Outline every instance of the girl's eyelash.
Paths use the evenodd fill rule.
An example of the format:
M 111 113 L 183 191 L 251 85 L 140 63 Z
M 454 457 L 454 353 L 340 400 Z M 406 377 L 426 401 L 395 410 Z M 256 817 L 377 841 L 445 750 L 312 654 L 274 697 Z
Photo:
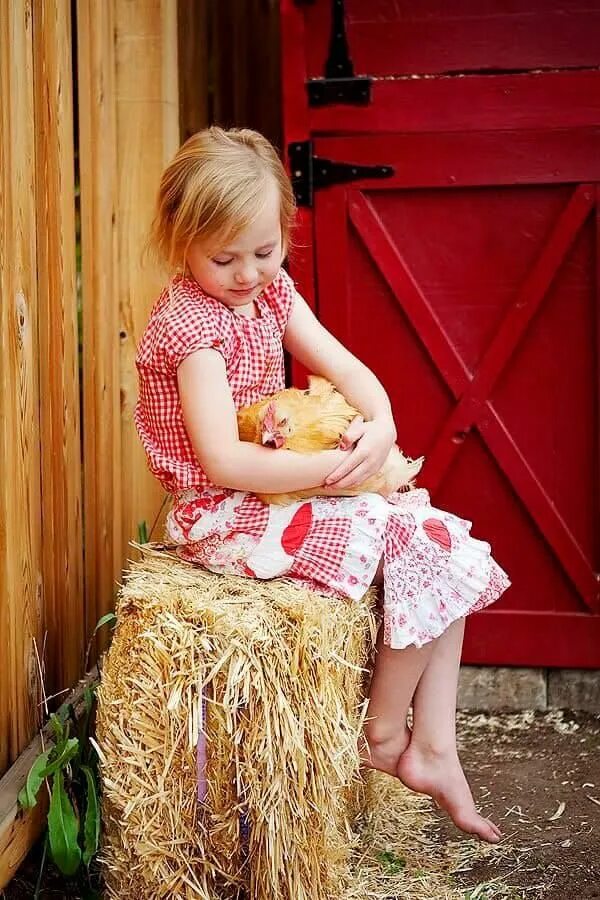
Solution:
M 256 257 L 260 259 L 265 259 L 269 257 L 273 252 L 273 247 L 271 249 L 262 253 L 255 253 Z M 226 266 L 230 264 L 234 259 L 223 260 L 213 259 L 214 263 L 220 266 Z

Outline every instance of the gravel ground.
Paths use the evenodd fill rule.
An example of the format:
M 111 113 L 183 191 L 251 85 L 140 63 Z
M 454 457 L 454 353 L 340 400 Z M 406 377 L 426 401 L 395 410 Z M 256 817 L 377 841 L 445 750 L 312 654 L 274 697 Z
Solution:
M 461 756 L 481 811 L 499 824 L 505 836 L 502 846 L 488 853 L 472 852 L 473 842 L 464 840 L 459 832 L 443 818 L 433 819 L 429 810 L 424 816 L 423 835 L 436 851 L 452 848 L 453 862 L 447 869 L 448 894 L 445 887 L 443 896 L 463 897 L 467 900 L 491 900 L 496 897 L 511 900 L 600 900 L 600 716 L 559 711 L 536 713 L 527 711 L 514 714 L 459 713 L 458 731 Z M 39 867 L 40 848 L 35 849 L 9 887 L 0 896 L 5 900 L 32 900 Z M 66 885 L 50 868 L 45 877 L 39 898 L 90 898 L 102 896 Z M 456 866 L 457 847 L 464 847 L 464 864 Z M 388 900 L 403 900 L 407 893 L 395 891 Z M 410 849 L 405 851 L 407 874 L 411 864 Z M 440 900 L 442 894 L 435 890 L 430 900 Z
M 600 897 L 600 717 L 555 710 L 547 713 L 525 712 L 511 715 L 459 714 L 459 737 L 462 760 L 482 812 L 498 823 L 503 830 L 510 854 L 493 865 L 492 858 L 477 862 L 464 881 L 474 886 L 498 877 L 515 888 L 514 897 L 550 900 L 589 900 Z M 455 829 L 442 826 L 441 837 L 456 836 Z M 495 896 L 482 890 L 481 897 Z

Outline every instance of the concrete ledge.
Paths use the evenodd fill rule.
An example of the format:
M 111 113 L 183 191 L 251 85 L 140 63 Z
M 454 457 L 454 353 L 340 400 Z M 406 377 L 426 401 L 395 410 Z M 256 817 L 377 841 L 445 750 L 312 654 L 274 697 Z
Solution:
M 532 709 L 537 710 L 560 708 L 585 711 L 600 714 L 600 670 L 467 666 L 462 666 L 460 671 L 458 695 L 458 707 L 462 709 L 496 711 Z
M 514 710 L 529 709 L 542 710 L 547 708 L 547 687 L 546 670 L 539 668 L 483 667 L 463 666 L 460 671 L 458 697 L 458 707 L 463 709 L 498 710 Z
M 559 669 L 548 671 L 548 706 L 600 713 L 600 670 L 577 670 Z

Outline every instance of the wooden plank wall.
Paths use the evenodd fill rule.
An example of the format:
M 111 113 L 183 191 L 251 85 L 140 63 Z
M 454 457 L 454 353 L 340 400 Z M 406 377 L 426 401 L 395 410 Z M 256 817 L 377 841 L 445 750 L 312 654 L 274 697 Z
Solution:
M 2 230 L 2 319 L 0 464 L 11 476 L 0 480 L 0 643 L 8 649 L 0 668 L 0 774 L 31 738 L 37 724 L 38 677 L 33 640 L 45 645 L 45 678 L 48 694 L 70 687 L 81 672 L 85 644 L 99 617 L 110 608 L 139 523 L 156 521 L 164 496 L 148 473 L 131 418 L 136 395 L 135 346 L 162 278 L 144 251 L 159 175 L 180 139 L 211 122 L 255 126 L 277 143 L 280 132 L 278 3 L 274 0 L 115 0 L 103 3 L 86 0 L 17 0 L 0 5 L 2 129 L 0 139 L 0 222 Z M 81 274 L 76 273 L 76 196 L 80 190 Z M 82 364 L 79 369 L 78 276 L 81 282 Z
M 177 89 L 177 32 L 176 7 L 171 0 L 117 0 L 104 4 L 83 0 L 77 4 L 82 244 L 83 272 L 83 384 L 85 521 L 92 524 L 85 536 L 86 629 L 90 635 L 98 618 L 112 607 L 121 572 L 132 552 L 129 542 L 138 538 L 138 524 L 145 521 L 150 528 L 163 505 L 164 495 L 150 475 L 132 422 L 136 395 L 135 346 L 163 278 L 144 250 L 158 181 L 164 164 L 179 144 Z
M 83 473 L 85 539 L 85 629 L 89 636 L 102 613 L 109 607 L 121 568 L 120 549 L 121 545 L 120 512 L 121 475 L 119 395 L 118 293 L 116 199 L 117 152 L 114 44 L 114 10 L 112 2 L 98 3 L 93 0 L 80 0 L 77 4 L 77 62 L 82 280 L 82 349 Z
M 180 134 L 182 142 L 208 124 L 209 120 L 209 29 L 208 12 L 210 0 L 178 0 L 178 63 Z
M 160 173 L 180 141 L 209 122 L 258 128 L 278 145 L 281 136 L 278 0 L 12 0 L 0 4 L 0 333 L 3 351 L 0 357 L 0 774 L 0 851 L 0 889 L 7 882 L 41 827 L 41 814 L 19 815 L 16 802 L 40 722 L 40 681 L 35 650 L 39 648 L 48 695 L 67 690 L 82 674 L 86 645 L 99 617 L 110 609 L 140 523 L 159 525 L 164 496 L 149 473 L 131 420 L 136 396 L 135 347 L 164 276 L 144 251 Z
M 73 685 L 81 673 L 83 664 L 84 629 L 80 403 L 76 271 L 75 178 L 73 130 L 72 33 L 69 0 L 35 0 L 33 7 L 34 31 L 37 271 L 39 322 L 40 429 L 42 505 L 42 547 L 45 630 L 45 672 L 48 694 Z
M 261 132 L 279 147 L 280 142 L 281 94 L 279 38 L 279 1 L 275 0 L 227 0 L 211 3 L 212 67 L 212 119 L 220 124 L 251 127 Z
M 170 0 L 115 0 L 116 64 L 117 172 L 117 194 L 116 211 L 117 231 L 120 380 L 121 454 L 121 542 L 119 561 L 132 556 L 128 542 L 138 538 L 138 525 L 145 521 L 150 531 L 161 510 L 165 494 L 147 468 L 145 455 L 133 424 L 133 412 L 137 394 L 135 359 L 137 341 L 145 327 L 150 309 L 163 285 L 164 275 L 145 250 L 154 210 L 156 192 L 162 170 L 179 146 L 178 77 L 177 56 L 177 4 Z M 158 525 L 153 537 L 161 537 Z
M 281 140 L 281 84 L 279 0 L 179 0 L 180 127 L 183 139 L 208 124 L 215 123 L 225 126 L 247 126 L 262 132 L 279 148 Z
M 2 352 L 0 358 L 0 644 L 2 655 L 0 667 L 0 767 L 4 769 L 26 745 L 37 725 L 37 684 L 34 639 L 41 651 L 43 627 L 40 460 L 38 297 L 36 273 L 36 234 L 33 27 L 30 4 L 24 0 L 3 3 L 0 18 L 0 271 Z
M 0 845 L 0 889 L 8 881 L 42 826 L 42 810 L 20 815 L 15 799 L 37 746 L 41 710 L 37 647 L 42 661 L 44 689 L 49 695 L 70 689 L 83 673 L 86 645 L 99 617 L 111 608 L 140 520 L 154 521 L 164 497 L 149 474 L 131 421 L 136 392 L 135 346 L 163 277 L 143 253 L 160 172 L 179 144 L 177 4 L 174 0 L 12 0 L 0 4 L 0 335 L 3 351 L 0 355 L 0 765 Z M 81 271 L 78 275 L 77 215 L 80 219 Z

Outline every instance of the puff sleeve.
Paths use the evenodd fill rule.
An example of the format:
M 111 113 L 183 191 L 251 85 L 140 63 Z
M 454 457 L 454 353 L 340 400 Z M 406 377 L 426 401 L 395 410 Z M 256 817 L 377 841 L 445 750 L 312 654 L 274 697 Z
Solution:
M 217 349 L 228 364 L 235 349 L 235 335 L 232 329 L 230 319 L 221 308 L 219 302 L 203 296 L 199 297 L 189 294 L 181 284 L 176 289 L 153 317 L 153 328 L 148 330 L 138 354 L 138 364 L 150 366 L 169 375 L 175 374 L 180 364 L 190 355 L 200 349 Z
M 284 269 L 280 269 L 276 277 L 265 291 L 265 299 L 276 319 L 281 335 L 284 334 L 296 297 L 300 296 L 297 291 L 293 281 L 289 275 Z

